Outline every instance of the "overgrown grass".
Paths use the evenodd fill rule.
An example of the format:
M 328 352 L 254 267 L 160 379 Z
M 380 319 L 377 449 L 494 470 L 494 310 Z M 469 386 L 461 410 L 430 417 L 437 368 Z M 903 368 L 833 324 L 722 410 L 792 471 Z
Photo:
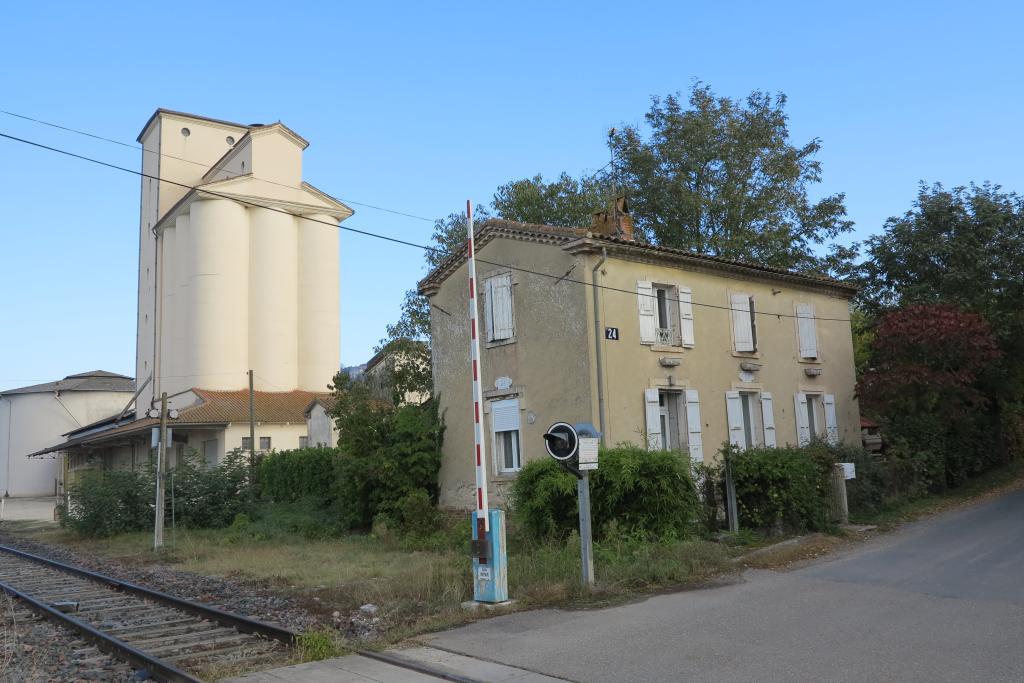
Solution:
M 131 533 L 100 539 L 85 539 L 60 528 L 33 532 L 34 538 L 135 565 L 161 564 L 202 575 L 224 576 L 253 581 L 292 595 L 329 623 L 334 610 L 346 617 L 368 602 L 378 606 L 381 626 L 376 643 L 387 644 L 415 634 L 468 622 L 475 617 L 460 606 L 472 598 L 471 563 L 468 554 L 469 523 L 467 514 L 451 517 L 434 533 L 398 536 L 378 527 L 378 534 L 309 538 L 293 530 L 312 524 L 293 506 L 278 516 L 240 522 L 221 530 L 177 530 L 176 545 L 156 556 L 149 533 Z M 726 569 L 739 550 L 704 540 L 656 541 L 613 531 L 595 546 L 596 591 L 588 592 L 581 588 L 579 542 L 576 534 L 564 541 L 530 542 L 514 529 L 509 529 L 509 588 L 518 608 L 558 605 L 608 603 L 654 590 L 682 586 Z M 300 649 L 304 659 L 354 647 L 337 636 L 329 643 L 316 631 Z

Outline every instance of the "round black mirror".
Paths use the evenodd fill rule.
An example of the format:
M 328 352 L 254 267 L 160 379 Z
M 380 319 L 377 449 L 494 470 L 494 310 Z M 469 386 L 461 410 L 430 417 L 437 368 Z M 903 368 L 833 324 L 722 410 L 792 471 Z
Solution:
M 573 426 L 564 422 L 559 422 L 552 425 L 543 436 L 548 454 L 555 459 L 561 461 L 568 461 L 576 455 L 578 448 L 578 434 Z

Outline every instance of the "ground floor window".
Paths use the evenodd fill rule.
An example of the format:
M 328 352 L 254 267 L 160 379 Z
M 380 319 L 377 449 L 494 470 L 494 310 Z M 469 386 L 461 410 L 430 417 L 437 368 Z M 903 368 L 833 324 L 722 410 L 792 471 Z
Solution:
M 251 451 L 253 446 L 252 437 L 242 437 L 242 443 L 241 448 L 245 451 Z
M 300 435 L 299 440 L 299 448 L 304 449 L 309 447 L 309 439 L 308 435 Z
M 259 441 L 260 451 L 267 451 L 271 450 L 271 437 L 265 436 L 260 436 Z
M 766 392 L 747 390 L 726 392 L 727 415 L 730 443 L 738 448 L 745 449 L 764 446 L 775 447 L 776 443 L 772 395 Z
M 513 473 L 521 470 L 520 436 L 520 408 L 518 399 L 508 399 L 491 402 L 490 407 L 494 455 L 497 473 Z

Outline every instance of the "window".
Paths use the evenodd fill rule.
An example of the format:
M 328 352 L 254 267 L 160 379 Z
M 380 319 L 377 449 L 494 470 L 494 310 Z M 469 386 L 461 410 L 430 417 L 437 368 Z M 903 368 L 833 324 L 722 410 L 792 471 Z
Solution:
M 514 319 L 512 285 L 511 273 L 505 273 L 487 279 L 485 283 L 485 302 L 484 313 L 488 342 L 511 340 L 514 336 Z
M 252 451 L 252 441 L 251 437 L 242 437 L 242 444 L 241 448 L 246 451 Z
M 700 415 L 698 391 L 694 390 L 667 390 L 648 387 L 645 391 L 647 446 L 649 450 L 688 450 L 692 461 L 703 462 Z
M 730 296 L 730 306 L 732 314 L 732 322 L 734 341 L 734 348 L 736 352 L 757 352 L 757 342 L 754 298 L 746 294 L 737 293 Z
M 763 446 L 775 447 L 776 443 L 772 395 L 767 392 L 745 391 L 730 391 L 726 393 L 728 426 L 730 443 L 742 449 Z
M 202 441 L 202 447 L 204 459 L 207 466 L 212 468 L 217 465 L 218 456 L 217 439 L 211 439 Z
M 490 403 L 494 453 L 497 473 L 508 473 L 517 472 L 521 467 L 520 440 L 520 411 L 518 399 L 507 399 Z
M 674 285 L 653 283 L 646 281 L 637 281 L 637 290 L 641 343 L 665 346 L 693 346 L 694 342 L 692 296 L 690 288 Z
M 838 429 L 834 395 L 814 393 L 798 393 L 795 397 L 795 410 L 798 444 L 802 446 L 815 439 L 825 439 L 834 444 L 838 442 Z
M 260 451 L 267 451 L 271 450 L 271 437 L 261 436 L 259 440 Z
M 796 308 L 797 316 L 797 329 L 799 356 L 803 359 L 818 359 L 818 352 L 816 334 L 816 321 L 813 307 L 809 304 L 798 304 Z
M 308 435 L 299 435 L 299 448 L 304 449 L 309 447 L 309 439 Z

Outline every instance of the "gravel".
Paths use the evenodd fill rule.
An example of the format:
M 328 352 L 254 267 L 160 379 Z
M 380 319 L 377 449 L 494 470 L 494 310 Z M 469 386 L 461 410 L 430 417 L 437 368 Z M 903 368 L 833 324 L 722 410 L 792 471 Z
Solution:
M 204 576 L 159 565 L 138 567 L 57 546 L 42 543 L 0 532 L 0 543 L 37 555 L 97 572 L 186 599 L 300 632 L 319 628 L 336 621 L 329 612 L 313 611 L 299 604 L 296 599 L 270 592 L 255 582 L 217 577 Z
M 4 683 L 36 683 L 92 681 L 111 681 L 115 683 L 144 680 L 144 675 L 140 677 L 126 664 L 105 655 L 79 638 L 74 632 L 45 620 L 25 610 L 5 596 L 0 598 L 2 612 L 0 619 L 0 680 Z

